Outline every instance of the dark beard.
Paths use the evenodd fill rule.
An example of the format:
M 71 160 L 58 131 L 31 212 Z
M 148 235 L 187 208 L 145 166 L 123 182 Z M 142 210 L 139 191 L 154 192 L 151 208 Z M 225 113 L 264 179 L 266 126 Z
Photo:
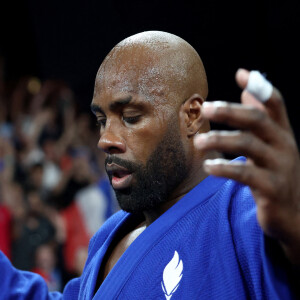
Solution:
M 124 167 L 134 173 L 135 181 L 130 188 L 119 190 L 115 190 L 116 196 L 119 204 L 122 209 L 129 212 L 137 213 L 149 210 L 157 207 L 168 200 L 170 195 L 173 191 L 187 176 L 187 164 L 183 145 L 180 139 L 179 130 L 178 128 L 168 128 L 167 132 L 164 137 L 150 157 L 146 165 L 123 160 L 114 155 L 107 157 L 105 164 L 114 162 L 119 165 Z M 110 183 L 112 179 L 110 175 Z

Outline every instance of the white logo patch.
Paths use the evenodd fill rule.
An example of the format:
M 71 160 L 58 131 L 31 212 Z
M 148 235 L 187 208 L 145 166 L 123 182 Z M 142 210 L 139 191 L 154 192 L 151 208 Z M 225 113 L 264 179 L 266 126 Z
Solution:
M 180 259 L 177 251 L 175 251 L 173 257 L 169 263 L 168 263 L 164 269 L 163 274 L 163 279 L 161 283 L 162 289 L 165 295 L 166 300 L 169 300 L 175 292 L 179 286 L 180 281 L 183 275 L 182 273 L 183 271 L 183 263 Z

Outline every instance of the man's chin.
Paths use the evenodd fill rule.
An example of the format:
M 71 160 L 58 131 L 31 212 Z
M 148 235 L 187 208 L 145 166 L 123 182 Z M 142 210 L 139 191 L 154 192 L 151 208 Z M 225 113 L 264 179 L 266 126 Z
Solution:
M 117 200 L 121 209 L 127 212 L 132 213 L 139 213 L 143 211 L 143 208 L 137 206 L 136 203 L 132 203 L 132 201 L 127 199 L 123 199 L 125 198 L 123 196 L 120 200 L 120 197 L 117 197 Z
M 127 212 L 132 213 L 141 213 L 146 210 L 150 209 L 149 204 L 144 202 L 143 199 L 137 199 L 130 194 L 132 193 L 131 189 L 125 189 L 123 190 L 119 190 L 115 191 L 117 200 L 121 209 Z
M 133 193 L 131 189 L 127 189 L 125 190 L 119 191 L 115 191 L 117 200 L 121 209 L 127 212 L 134 213 L 140 213 L 154 209 L 157 207 L 162 203 L 161 198 L 159 195 L 154 195 L 145 191 L 142 192 L 137 194 Z

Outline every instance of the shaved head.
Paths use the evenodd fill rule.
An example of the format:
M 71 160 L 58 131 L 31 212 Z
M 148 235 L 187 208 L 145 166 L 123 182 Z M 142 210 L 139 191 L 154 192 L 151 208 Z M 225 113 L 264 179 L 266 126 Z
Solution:
M 199 56 L 193 47 L 181 38 L 175 35 L 169 33 L 157 31 L 147 31 L 128 37 L 115 46 L 107 56 L 99 69 L 96 79 L 95 92 L 102 86 L 97 83 L 105 84 L 105 89 L 120 83 L 124 91 L 131 92 L 142 93 L 150 99 L 154 99 L 158 96 L 169 101 L 177 101 L 180 103 L 195 93 L 199 94 L 204 101 L 208 92 L 207 81 L 204 66 Z M 135 74 L 137 79 L 133 85 L 130 74 Z M 107 78 L 107 72 L 114 74 L 114 78 Z
M 115 191 L 121 208 L 133 212 L 148 212 L 162 207 L 166 209 L 165 205 L 177 200 L 194 186 L 204 175 L 195 176 L 201 169 L 201 161 L 203 153 L 195 148 L 192 138 L 199 132 L 209 131 L 209 123 L 202 116 L 201 109 L 208 92 L 207 81 L 203 63 L 194 48 L 181 38 L 170 33 L 155 31 L 149 31 L 137 34 L 125 39 L 115 46 L 106 57 L 100 67 L 96 77 L 94 95 L 91 107 L 97 118 L 100 129 L 100 137 L 98 145 L 107 155 L 105 165 L 111 183 Z

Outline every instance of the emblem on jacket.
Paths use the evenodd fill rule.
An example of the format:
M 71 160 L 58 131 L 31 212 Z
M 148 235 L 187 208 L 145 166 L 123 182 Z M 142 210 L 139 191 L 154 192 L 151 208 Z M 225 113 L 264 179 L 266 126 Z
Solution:
M 179 286 L 181 279 L 183 275 L 182 273 L 183 271 L 183 263 L 181 259 L 180 261 L 179 255 L 177 251 L 175 251 L 173 257 L 169 263 L 168 263 L 164 269 L 163 274 L 163 279 L 161 283 L 163 292 L 164 292 L 166 300 L 169 300 L 175 292 Z

